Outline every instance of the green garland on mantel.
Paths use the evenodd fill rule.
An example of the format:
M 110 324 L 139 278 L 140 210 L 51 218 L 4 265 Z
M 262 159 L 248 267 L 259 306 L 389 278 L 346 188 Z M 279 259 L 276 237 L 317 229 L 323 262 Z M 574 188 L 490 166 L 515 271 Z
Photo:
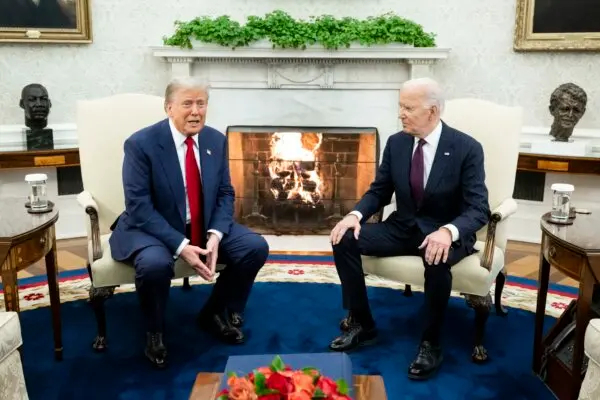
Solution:
M 187 22 L 175 21 L 176 31 L 172 36 L 162 38 L 165 45 L 192 49 L 192 40 L 234 48 L 245 46 L 260 40 L 267 39 L 272 43 L 273 48 L 304 49 L 309 45 L 319 44 L 328 49 L 337 49 L 349 47 L 353 42 L 365 46 L 380 45 L 392 43 L 411 45 L 415 47 L 435 47 L 435 34 L 424 32 L 421 25 L 391 13 L 362 20 L 346 17 L 338 19 L 330 15 L 314 17 L 307 21 L 294 19 L 284 11 L 276 10 L 262 17 L 249 16 L 244 26 L 225 15 L 214 18 L 206 16 L 199 17 Z

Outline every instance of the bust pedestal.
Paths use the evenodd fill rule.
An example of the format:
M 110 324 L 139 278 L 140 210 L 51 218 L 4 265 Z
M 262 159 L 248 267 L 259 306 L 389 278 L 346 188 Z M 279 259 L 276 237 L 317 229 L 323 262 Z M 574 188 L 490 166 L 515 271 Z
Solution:
M 23 129 L 23 132 L 27 147 L 27 150 L 51 150 L 54 148 L 53 139 L 53 130 L 49 128 L 45 128 L 41 129 Z

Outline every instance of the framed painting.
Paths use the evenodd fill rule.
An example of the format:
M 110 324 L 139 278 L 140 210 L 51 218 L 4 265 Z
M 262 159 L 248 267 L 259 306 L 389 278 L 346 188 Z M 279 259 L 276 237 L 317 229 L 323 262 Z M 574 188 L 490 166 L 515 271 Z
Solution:
M 599 0 L 516 0 L 517 4 L 514 43 L 514 50 L 519 51 L 600 51 L 600 5 Z
M 51 43 L 92 43 L 92 37 L 90 11 L 90 0 L 0 0 L 0 42 Z

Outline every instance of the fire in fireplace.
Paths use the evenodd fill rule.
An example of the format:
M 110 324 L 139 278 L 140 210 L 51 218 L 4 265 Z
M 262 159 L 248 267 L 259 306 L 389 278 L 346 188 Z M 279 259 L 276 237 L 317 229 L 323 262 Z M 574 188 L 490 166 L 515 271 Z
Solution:
M 227 130 L 229 159 L 232 181 L 236 194 L 234 219 L 263 234 L 310 234 L 325 235 L 356 203 L 368 188 L 375 176 L 378 163 L 379 147 L 377 128 L 272 127 L 266 126 L 230 126 Z

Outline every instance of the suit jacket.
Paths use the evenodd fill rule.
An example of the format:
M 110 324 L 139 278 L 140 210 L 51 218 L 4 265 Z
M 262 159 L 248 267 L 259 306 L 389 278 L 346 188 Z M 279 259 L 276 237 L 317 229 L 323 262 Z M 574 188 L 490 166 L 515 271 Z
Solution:
M 442 123 L 442 131 L 421 205 L 417 207 L 412 197 L 409 178 L 415 138 L 403 132 L 392 135 L 387 141 L 376 177 L 369 189 L 355 207 L 363 216 L 363 222 L 390 202 L 393 193 L 396 199 L 396 211 L 388 218 L 394 218 L 409 227 L 416 225 L 425 236 L 446 224 L 453 224 L 459 231 L 459 240 L 453 246 L 464 246 L 469 254 L 476 240 L 475 234 L 489 221 L 490 213 L 488 201 L 488 193 L 485 183 L 484 156 L 481 144 L 471 137 Z
M 186 231 L 186 199 L 182 173 L 168 120 L 168 118 L 133 134 L 124 143 L 124 157 L 122 174 L 126 209 L 119 217 L 110 239 L 110 243 L 113 259 L 120 261 L 128 259 L 135 251 L 151 245 L 164 245 L 174 254 L 184 239 Z M 234 190 L 231 184 L 227 152 L 227 141 L 224 135 L 211 127 L 205 126 L 198 135 L 198 141 L 203 189 L 204 232 L 212 229 L 222 232 L 224 236 L 228 234 L 233 221 Z

